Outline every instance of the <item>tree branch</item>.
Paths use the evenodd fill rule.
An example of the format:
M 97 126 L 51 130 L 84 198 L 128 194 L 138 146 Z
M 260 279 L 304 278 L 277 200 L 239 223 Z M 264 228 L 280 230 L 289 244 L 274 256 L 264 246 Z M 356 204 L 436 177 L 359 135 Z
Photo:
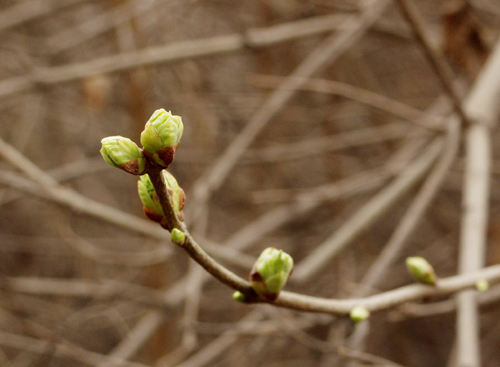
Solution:
M 451 100 L 455 110 L 462 120 L 464 124 L 468 122 L 468 118 L 462 106 L 460 93 L 456 87 L 453 74 L 443 55 L 436 50 L 432 45 L 427 34 L 427 27 L 424 20 L 420 14 L 417 8 L 412 0 L 396 0 L 408 22 L 410 23 L 414 32 L 426 55 L 437 75 L 440 81 Z

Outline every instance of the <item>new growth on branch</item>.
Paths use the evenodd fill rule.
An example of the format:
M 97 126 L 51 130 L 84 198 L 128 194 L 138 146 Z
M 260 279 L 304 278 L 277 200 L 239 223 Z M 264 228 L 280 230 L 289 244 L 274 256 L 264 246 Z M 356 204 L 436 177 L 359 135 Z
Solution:
M 171 238 L 172 242 L 182 247 L 192 242 L 185 226 L 179 225 L 184 219 L 182 211 L 185 201 L 185 194 L 175 178 L 166 168 L 173 162 L 175 153 L 180 143 L 184 128 L 181 117 L 173 115 L 162 108 L 153 113 L 141 134 L 142 149 L 130 139 L 119 136 L 113 136 L 102 139 L 102 148 L 100 152 L 106 162 L 112 166 L 134 175 L 141 175 L 138 184 L 138 193 L 143 205 L 144 214 L 151 220 L 158 223 L 164 228 L 171 231 Z M 273 248 L 266 248 L 256 262 L 250 274 L 251 292 L 246 294 L 237 291 L 233 297 L 241 301 L 251 302 L 257 298 L 267 301 L 273 301 L 277 299 L 280 292 L 285 285 L 293 269 L 293 258 L 281 250 Z M 192 250 L 199 256 L 202 249 L 195 246 Z M 210 264 L 199 263 L 208 269 Z M 199 262 L 198 257 L 192 256 Z M 208 255 L 203 252 L 202 257 Z
M 290 255 L 281 250 L 270 247 L 263 250 L 250 273 L 248 281 L 233 273 L 213 259 L 200 247 L 189 233 L 184 222 L 183 209 L 186 195 L 173 175 L 166 170 L 173 161 L 183 133 L 184 127 L 180 116 L 175 116 L 163 109 L 158 109 L 150 118 L 141 134 L 142 149 L 130 139 L 119 136 L 113 136 L 102 139 L 102 147 L 100 151 L 105 161 L 112 166 L 134 175 L 139 175 L 138 192 L 146 216 L 171 232 L 171 240 L 185 251 L 206 270 L 220 281 L 235 290 L 232 299 L 247 303 L 264 302 L 304 311 L 328 313 L 349 316 L 354 323 L 366 320 L 370 316 L 370 312 L 418 298 L 422 295 L 445 293 L 447 289 L 453 289 L 450 293 L 471 286 L 470 280 L 464 279 L 462 285 L 453 285 L 453 279 L 439 281 L 431 264 L 421 257 L 409 257 L 406 261 L 409 274 L 419 283 L 425 285 L 426 289 L 414 287 L 411 292 L 400 292 L 402 296 L 397 296 L 399 290 L 389 291 L 375 296 L 354 300 L 333 300 L 313 297 L 282 291 L 293 271 L 294 261 Z M 487 279 L 479 278 L 474 284 L 480 292 L 488 289 Z

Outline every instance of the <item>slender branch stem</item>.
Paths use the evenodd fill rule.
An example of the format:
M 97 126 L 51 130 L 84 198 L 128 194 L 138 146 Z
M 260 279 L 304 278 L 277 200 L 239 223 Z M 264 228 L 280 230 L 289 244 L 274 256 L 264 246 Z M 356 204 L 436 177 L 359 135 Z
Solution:
M 180 221 L 175 212 L 170 195 L 168 193 L 166 184 L 161 173 L 163 169 L 156 166 L 148 172 L 150 178 L 153 185 L 155 189 L 156 194 L 158 197 L 165 216 L 169 226 L 169 232 L 175 228 L 181 231 L 186 232 L 184 224 Z
M 372 312 L 389 308 L 405 302 L 412 301 L 426 297 L 451 294 L 473 286 L 479 279 L 494 280 L 500 279 L 500 265 L 496 265 L 474 273 L 469 273 L 440 280 L 436 287 L 417 284 L 413 284 L 366 298 L 342 300 L 334 300 L 308 296 L 287 292 L 281 292 L 277 300 L 271 303 L 277 306 L 310 312 L 321 312 L 339 315 L 347 315 L 355 306 L 362 305 Z M 149 174 L 171 229 L 176 228 L 184 232 L 187 240 L 181 246 L 192 258 L 217 279 L 228 286 L 245 294 L 246 301 L 250 303 L 261 302 L 269 302 L 257 296 L 249 282 L 233 273 L 210 257 L 196 242 L 189 233 L 185 225 L 177 218 L 169 195 L 162 177 L 161 170 L 157 168 L 152 170 Z
M 38 84 L 49 85 L 67 82 L 98 74 L 104 74 L 157 64 L 165 64 L 181 60 L 205 56 L 224 54 L 241 50 L 248 46 L 253 47 L 264 47 L 295 39 L 339 29 L 349 28 L 352 23 L 357 21 L 357 17 L 334 14 L 291 22 L 271 27 L 251 29 L 242 34 L 236 33 L 200 39 L 175 42 L 170 44 L 106 56 L 89 61 L 48 68 L 39 68 L 31 75 L 25 75 L 0 81 L 0 97 L 2 97 L 32 89 Z M 0 21 L 12 17 L 4 11 L 0 16 Z M 66 34 L 64 39 L 70 39 L 74 42 L 75 36 Z M 58 42 L 52 41 L 49 47 Z M 0 30 L 2 27 L 4 22 L 0 22 Z
M 289 292 L 281 292 L 280 297 L 273 303 L 277 306 L 284 307 L 307 312 L 320 312 L 338 315 L 346 315 L 355 307 L 359 305 L 365 307 L 371 312 L 379 311 L 390 308 L 403 303 L 428 297 L 448 295 L 456 293 L 464 289 L 473 287 L 478 280 L 485 279 L 491 281 L 500 279 L 500 265 L 484 268 L 479 271 L 440 279 L 435 287 L 419 284 L 413 284 L 375 295 L 363 298 L 342 300 L 328 299 L 307 296 Z
M 380 311 L 425 298 L 449 295 L 456 293 L 462 290 L 474 287 L 477 281 L 484 279 L 492 282 L 500 280 L 500 265 L 495 265 L 477 271 L 440 279 L 435 287 L 419 284 L 412 284 L 371 296 L 354 299 L 327 299 L 303 295 L 285 291 L 281 292 L 279 298 L 273 302 L 268 302 L 278 306 L 308 312 L 318 312 L 336 315 L 347 315 L 353 307 L 360 305 L 365 307 L 372 312 Z M 104 282 L 79 281 L 49 278 L 47 279 L 18 277 L 20 278 L 6 278 L 5 285 L 12 291 L 21 293 L 43 295 L 82 297 L 96 296 L 105 298 L 112 297 L 127 299 L 161 308 L 172 308 L 178 303 L 175 297 L 168 297 L 148 288 L 114 281 Z M 480 297 L 486 302 L 498 301 L 499 293 L 499 287 L 492 287 L 491 291 L 480 293 Z M 250 302 L 267 302 L 259 299 L 255 299 Z M 450 306 L 450 312 L 454 306 Z
M 306 79 L 287 78 L 268 98 L 249 120 L 245 127 L 233 140 L 224 152 L 204 174 L 195 183 L 193 189 L 193 217 L 196 221 L 203 211 L 212 193 L 224 183 L 236 163 L 266 125 L 295 94 L 296 89 L 304 83 Z M 349 26 L 345 31 L 336 33 L 326 39 L 310 53 L 290 75 L 294 77 L 307 78 L 325 67 L 334 63 L 354 42 L 362 37 L 369 28 L 377 21 L 390 1 L 384 0 L 374 0 L 372 1 L 363 1 L 364 11 L 357 17 L 345 23 Z
M 305 82 L 296 89 L 338 95 L 345 97 L 392 114 L 412 122 L 427 129 L 437 131 L 442 131 L 445 125 L 442 117 L 424 112 L 398 101 L 374 92 L 345 83 L 323 79 L 294 77 L 294 78 Z M 261 87 L 270 87 L 274 88 L 278 86 L 286 80 L 293 77 L 283 77 L 271 75 L 252 75 L 249 83 Z
M 148 173 L 152 182 L 166 218 L 170 230 L 177 229 L 183 232 L 187 236 L 184 244 L 180 245 L 189 255 L 192 258 L 213 276 L 223 283 L 245 294 L 249 300 L 258 298 L 251 286 L 249 282 L 238 276 L 220 264 L 207 254 L 197 243 L 189 233 L 184 223 L 180 221 L 175 212 L 172 202 L 161 173 L 162 169 L 155 167 Z
M 44 355 L 53 353 L 54 357 L 60 357 L 71 358 L 77 361 L 80 361 L 88 365 L 97 365 L 101 363 L 108 363 L 115 366 L 134 367 L 148 367 L 141 363 L 131 362 L 118 358 L 112 357 L 89 351 L 75 345 L 70 345 L 63 343 L 57 343 L 53 344 L 49 341 L 41 340 L 16 334 L 0 331 L 0 345 L 16 349 L 26 350 L 32 353 Z
M 414 162 L 403 170 L 393 182 L 382 190 L 367 203 L 327 239 L 296 266 L 294 273 L 295 281 L 304 283 L 323 270 L 332 258 L 338 254 L 345 246 L 364 231 L 379 218 L 385 212 L 425 174 L 437 158 L 442 148 L 443 142 L 442 138 L 438 136 L 430 145 Z
M 424 20 L 420 14 L 417 8 L 412 0 L 397 0 L 396 2 L 398 3 L 403 14 L 412 27 L 413 30 L 418 41 L 424 50 L 426 55 L 437 75 L 446 92 L 447 92 L 453 104 L 454 108 L 464 123 L 468 121 L 467 115 L 465 113 L 462 104 L 460 94 L 454 83 L 454 76 L 453 76 L 449 66 L 441 53 L 438 52 L 432 45 L 426 30 L 426 25 Z

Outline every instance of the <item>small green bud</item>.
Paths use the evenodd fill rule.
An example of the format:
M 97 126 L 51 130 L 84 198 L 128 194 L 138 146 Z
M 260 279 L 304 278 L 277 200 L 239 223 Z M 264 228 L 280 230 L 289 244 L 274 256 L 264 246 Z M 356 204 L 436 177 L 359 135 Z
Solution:
M 280 250 L 270 247 L 263 251 L 257 260 L 250 274 L 250 279 L 253 289 L 261 296 L 271 301 L 276 300 L 280 292 L 285 285 L 293 269 L 293 260 L 291 256 Z
M 232 296 L 233 298 L 233 300 L 240 302 L 246 302 L 246 298 L 244 294 L 239 291 L 235 291 Z
M 100 152 L 106 162 L 112 166 L 119 168 L 134 175 L 140 175 L 144 173 L 146 169 L 146 161 L 139 147 L 134 142 L 127 138 L 119 136 L 112 136 L 102 139 L 102 148 Z
M 365 307 L 361 306 L 356 306 L 351 310 L 350 315 L 351 320 L 355 323 L 358 323 L 365 320 L 369 318 L 370 314 L 368 310 Z
M 475 286 L 478 291 L 481 292 L 487 291 L 489 288 L 489 282 L 485 279 L 481 279 L 476 282 Z
M 169 194 L 172 200 L 172 204 L 177 215 L 182 222 L 184 218 L 182 211 L 185 203 L 185 194 L 183 190 L 179 185 L 177 181 L 173 175 L 164 169 L 162 172 L 167 188 Z
M 153 185 L 149 177 L 150 176 L 146 174 L 141 176 L 138 182 L 138 190 L 139 196 L 143 204 L 143 208 L 145 213 L 148 218 L 158 223 L 160 223 L 164 218 L 164 214 L 160 204 Z
M 175 116 L 163 109 L 160 109 L 155 111 L 145 126 L 145 128 L 141 134 L 141 143 L 148 154 L 158 165 L 166 169 L 173 160 L 175 152 L 180 142 L 183 132 L 183 124 L 180 116 Z
M 171 232 L 171 238 L 172 242 L 178 245 L 183 245 L 185 241 L 185 234 L 181 231 L 176 228 L 174 228 Z
M 423 283 L 431 285 L 436 285 L 437 278 L 433 268 L 428 262 L 428 261 L 421 257 L 408 257 L 406 260 L 406 265 L 409 272 L 417 281 Z

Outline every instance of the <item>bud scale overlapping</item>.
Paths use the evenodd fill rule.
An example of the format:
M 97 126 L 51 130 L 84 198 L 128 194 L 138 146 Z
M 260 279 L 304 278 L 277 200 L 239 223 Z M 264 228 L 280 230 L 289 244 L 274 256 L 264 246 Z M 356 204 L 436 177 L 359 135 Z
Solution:
M 121 136 L 110 136 L 101 140 L 102 146 L 100 152 L 105 161 L 112 166 L 123 170 L 134 175 L 142 175 L 146 170 L 146 161 L 141 150 L 139 148 L 132 140 Z
M 143 145 L 145 153 L 158 165 L 163 168 L 167 168 L 173 160 L 175 152 L 180 142 L 184 129 L 181 117 L 173 115 L 163 109 L 160 109 L 155 111 L 145 126 L 145 128 L 141 134 L 141 144 Z
M 263 251 L 257 260 L 250 274 L 250 279 L 253 288 L 257 294 L 266 299 L 272 301 L 276 300 L 280 292 L 285 285 L 293 269 L 293 258 L 282 250 L 270 247 Z

